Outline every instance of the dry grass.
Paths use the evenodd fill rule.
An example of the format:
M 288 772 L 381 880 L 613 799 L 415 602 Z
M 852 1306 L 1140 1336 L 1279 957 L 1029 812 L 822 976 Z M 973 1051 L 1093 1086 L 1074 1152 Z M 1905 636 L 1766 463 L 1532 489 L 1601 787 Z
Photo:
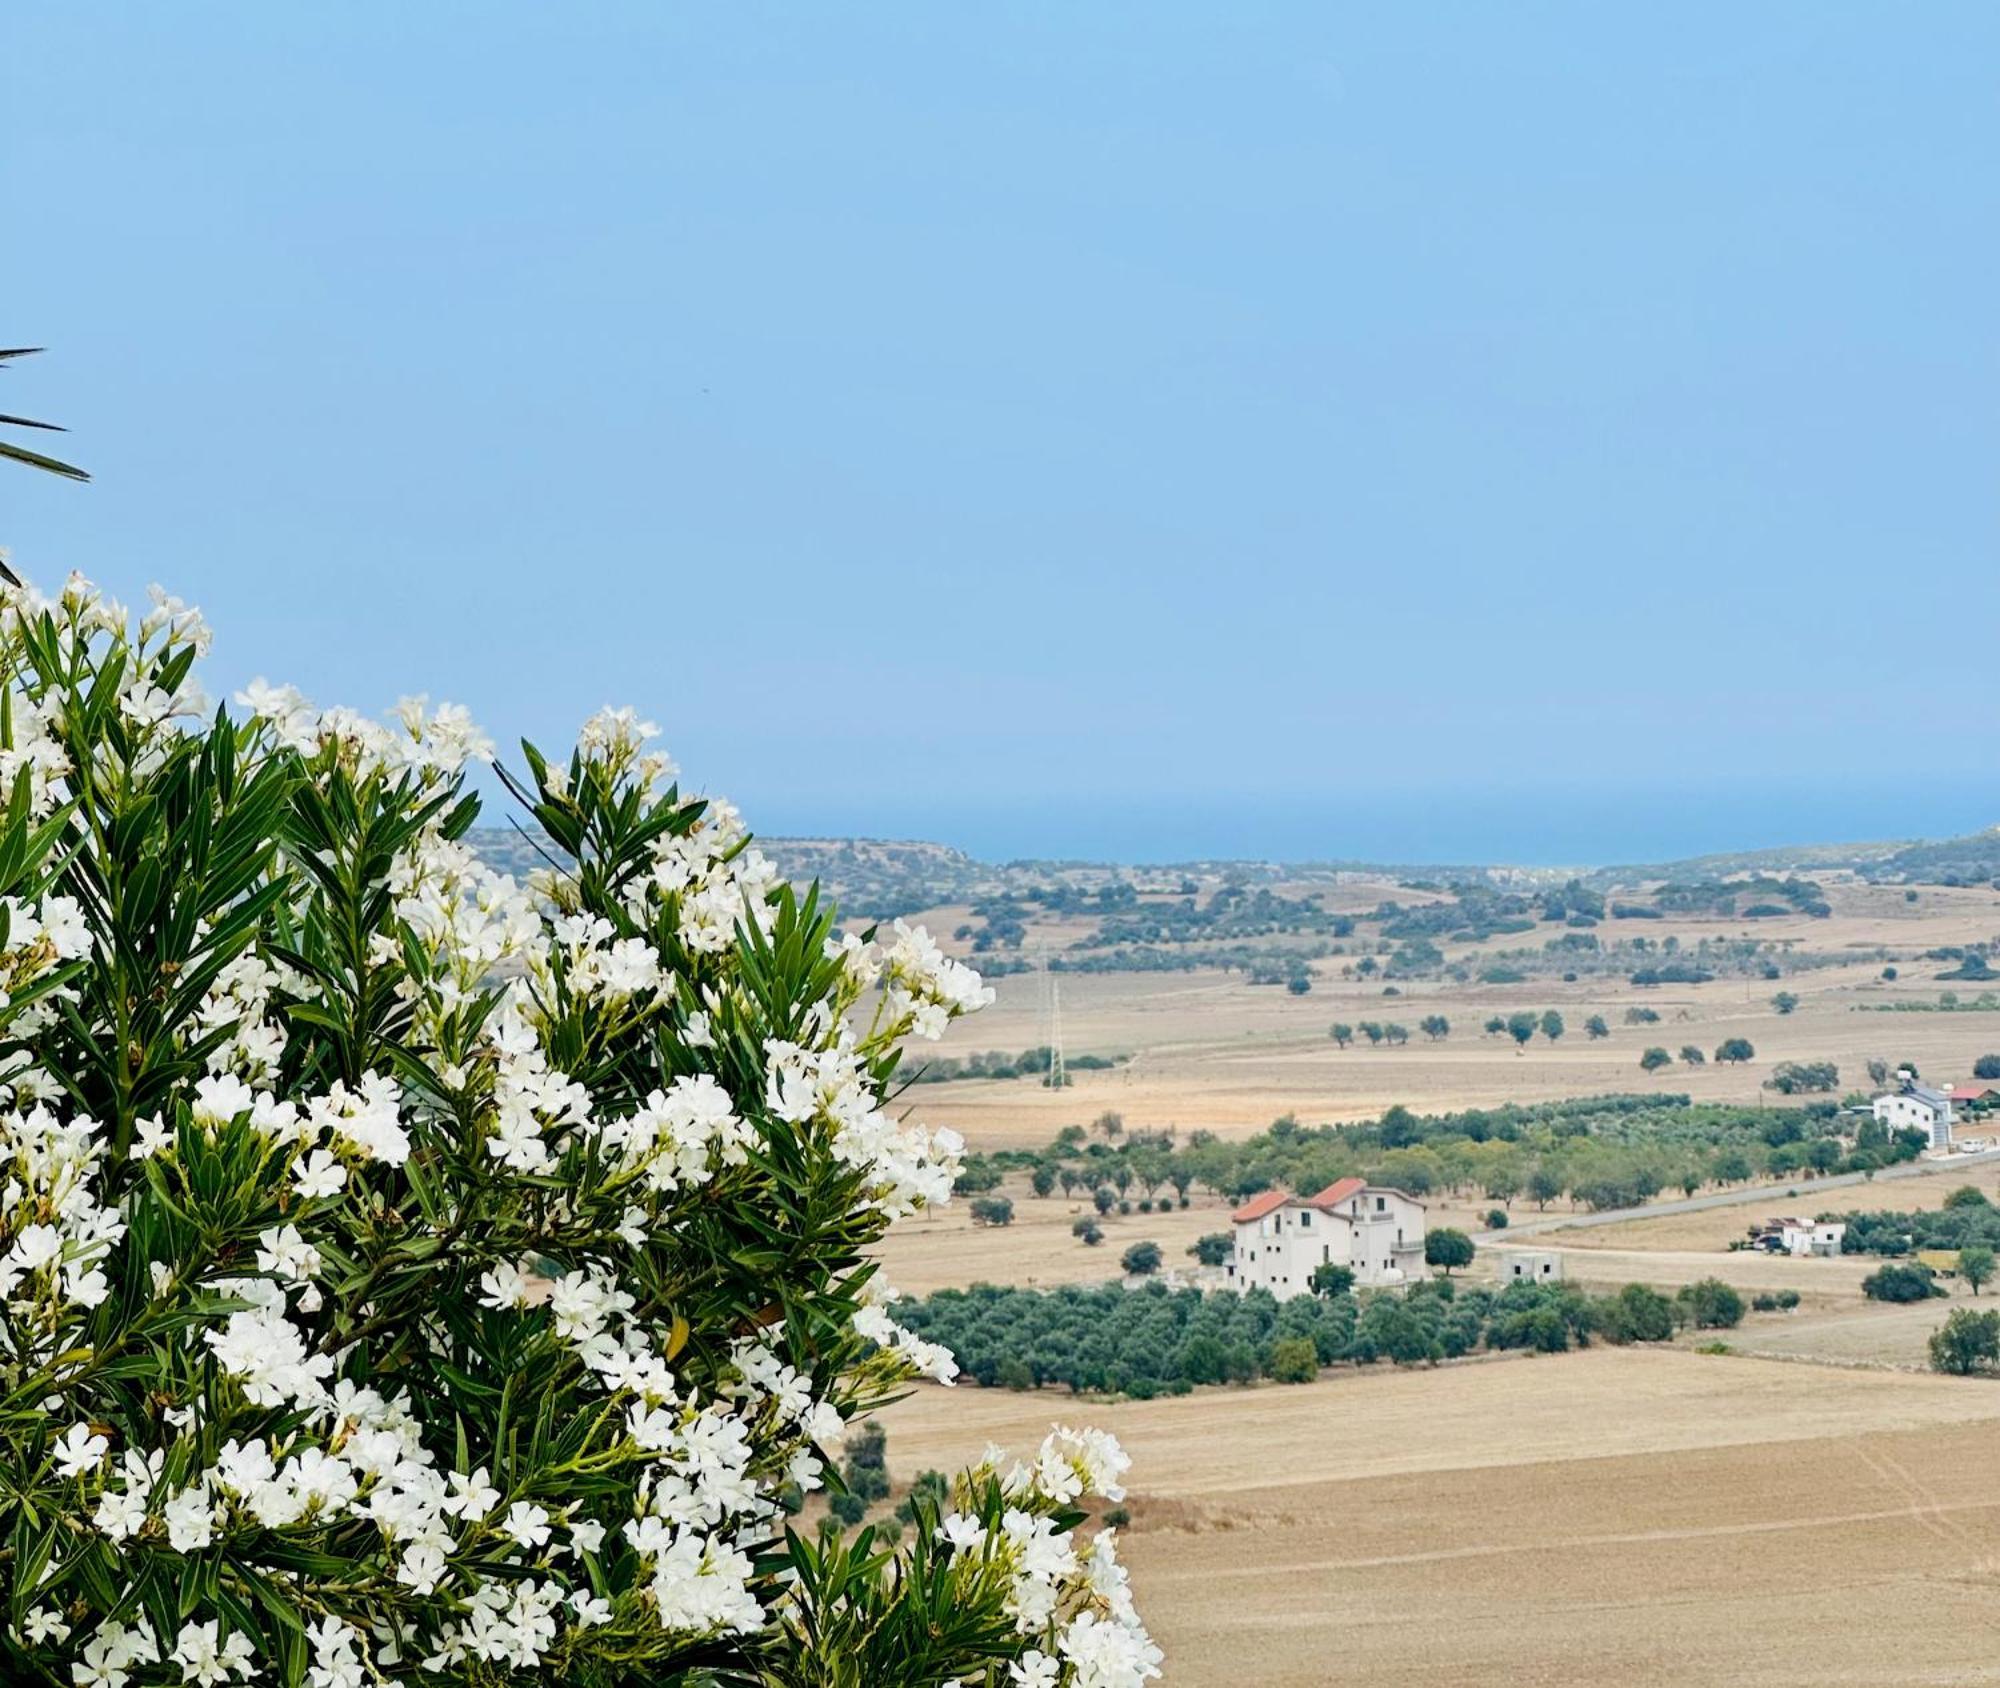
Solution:
M 1652 1218 L 1640 1218 L 1600 1227 L 1566 1229 L 1546 1234 L 1548 1242 L 1566 1249 L 1721 1250 L 1744 1236 L 1750 1224 L 1768 1216 L 1794 1213 L 1809 1217 L 1824 1211 L 1841 1212 L 1857 1210 L 1928 1211 L 1940 1207 L 1951 1192 L 1968 1184 L 2000 1203 L 2000 1182 L 1991 1163 L 1957 1168 L 1947 1163 L 1931 1172 L 1878 1184 L 1854 1184 L 1818 1190 L 1810 1181 L 1774 1186 L 1767 1201 Z
M 1757 980 L 1645 989 L 1617 980 L 1494 986 L 1411 983 L 1400 998 L 1384 999 L 1380 987 L 1337 978 L 1338 961 L 1322 962 L 1313 992 L 1301 998 L 1221 972 L 1061 976 L 1066 1049 L 1131 1058 L 1116 1071 L 1077 1073 L 1073 1088 L 1053 1093 L 1027 1081 L 957 1083 L 920 1089 L 911 1096 L 924 1118 L 961 1128 L 975 1147 L 1040 1147 L 1062 1126 L 1114 1108 L 1135 1124 L 1197 1126 L 1246 1135 L 1288 1110 L 1311 1122 L 1371 1117 L 1396 1101 L 1427 1112 L 1625 1090 L 1687 1091 L 1703 1101 L 1768 1101 L 1758 1086 L 1777 1060 L 1833 1058 L 1859 1084 L 1868 1058 L 1917 1061 L 1928 1077 L 1963 1078 L 1976 1054 L 2000 1047 L 2000 1014 L 1857 1013 L 1860 1004 L 1937 998 L 1939 964 L 1910 960 L 1924 948 L 1988 938 L 2000 929 L 2000 894 L 1988 889 L 1924 889 L 1917 905 L 1903 904 L 1900 891 L 1843 882 L 1831 887 L 1836 914 L 1827 920 L 1645 922 L 1643 936 L 1791 938 L 1817 953 L 1894 951 L 1903 977 L 1884 985 L 1874 959 L 1786 978 L 1781 985 L 1802 999 L 1797 1012 L 1781 1018 L 1769 1005 L 1780 984 Z M 942 1052 L 1025 1048 L 1046 1040 L 1042 981 L 1035 974 L 999 978 L 994 1007 L 954 1027 Z M 1743 1068 L 1673 1068 L 1651 1079 L 1636 1064 L 1647 1044 L 1714 1046 L 1732 1035 L 1751 1038 L 1759 1059 Z M 1550 1007 L 1566 1015 L 1570 1033 L 1554 1046 L 1538 1038 L 1524 1054 L 1478 1030 L 1490 1014 Z M 1338 1049 L 1326 1035 L 1333 1020 L 1395 1019 L 1413 1029 L 1407 1047 Z M 1430 1044 L 1413 1028 L 1429 1013 L 1443 1013 L 1455 1028 L 1447 1042 Z M 1660 1011 L 1660 1025 L 1626 1027 L 1623 1011 L 1640 1003 Z M 1611 1021 L 1612 1037 L 1592 1043 L 1581 1027 L 1593 1011 Z M 1473 958 L 1525 939 L 1507 938 L 1455 952 Z M 1631 937 L 1639 923 L 1606 923 L 1604 933 Z M 1363 907 L 1388 890 L 1374 885 L 1355 892 Z M 1980 986 L 1958 986 L 1968 1000 Z
M 1991 1305 L 1985 1298 L 1969 1301 L 1957 1295 L 1908 1305 L 1890 1305 L 1852 1300 L 1804 1307 L 1794 1315 L 1754 1320 L 1728 1338 L 1732 1347 L 1745 1354 L 1813 1362 L 1826 1365 L 1888 1367 L 1917 1371 L 1929 1369 L 1928 1339 L 1955 1307 Z
M 1014 1201 L 1015 1219 L 1005 1228 L 982 1227 L 972 1222 L 967 1198 L 939 1210 L 898 1223 L 880 1248 L 884 1276 L 897 1288 L 913 1294 L 983 1282 L 1045 1288 L 1063 1284 L 1101 1282 L 1122 1276 L 1119 1259 L 1127 1247 L 1144 1239 L 1159 1243 L 1169 1271 L 1192 1271 L 1196 1265 L 1186 1251 L 1201 1235 L 1228 1231 L 1230 1204 L 1201 1193 L 1191 1193 L 1191 1206 L 1148 1213 L 1112 1214 L 1099 1220 L 1105 1240 L 1089 1247 L 1070 1234 L 1074 1221 L 1097 1211 L 1087 1198 L 1035 1197 L 1025 1178 L 1009 1177 L 1000 1191 Z M 1488 1206 L 1438 1200 L 1429 1207 L 1430 1223 L 1477 1230 Z
M 1907 1685 L 1999 1681 L 1992 1610 L 2000 1575 L 2000 1388 L 1939 1378 L 1825 1369 L 1670 1351 L 1598 1350 L 1564 1357 L 1330 1376 L 1313 1385 L 1081 1407 L 1058 1396 L 929 1390 L 889 1412 L 891 1461 L 908 1471 L 975 1458 L 987 1441 L 1031 1445 L 1052 1417 L 1088 1418 L 1120 1433 L 1136 1460 L 1125 1556 L 1176 1683 L 1219 1683 L 1250 1673 L 1267 1688 L 1299 1688 L 1345 1680 L 1393 1685 L 1499 1680 L 1551 1688 L 1726 1682 Z
M 1797 1258 L 1754 1251 L 1721 1252 L 1651 1249 L 1568 1249 L 1560 1233 L 1543 1248 L 1523 1244 L 1523 1251 L 1554 1252 L 1562 1257 L 1565 1280 L 1595 1289 L 1614 1288 L 1629 1282 L 1675 1287 L 1712 1276 L 1745 1291 L 1795 1288 L 1804 1293 L 1828 1293 L 1859 1297 L 1861 1280 L 1882 1262 L 1873 1257 Z M 1499 1275 L 1510 1249 L 1497 1245 L 1482 1249 L 1474 1268 Z

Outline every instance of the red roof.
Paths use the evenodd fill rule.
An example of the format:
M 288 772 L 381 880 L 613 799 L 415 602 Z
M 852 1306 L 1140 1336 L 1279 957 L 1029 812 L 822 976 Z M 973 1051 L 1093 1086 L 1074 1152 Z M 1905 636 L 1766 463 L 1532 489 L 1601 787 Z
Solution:
M 1266 1190 L 1230 1214 L 1232 1223 L 1248 1223 L 1259 1219 L 1292 1202 L 1318 1209 L 1329 1209 L 1366 1188 L 1365 1181 L 1357 1176 L 1336 1181 L 1312 1197 L 1301 1197 L 1281 1189 Z
M 1968 1102 L 1977 1101 L 1996 1093 L 1994 1086 L 1989 1084 L 1974 1084 L 1952 1088 L 1948 1098 L 1954 1102 Z

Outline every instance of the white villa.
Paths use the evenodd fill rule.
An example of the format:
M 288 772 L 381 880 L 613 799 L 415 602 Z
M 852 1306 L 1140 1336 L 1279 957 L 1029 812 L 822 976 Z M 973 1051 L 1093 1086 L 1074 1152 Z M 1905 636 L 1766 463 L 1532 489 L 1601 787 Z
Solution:
M 1951 1099 L 1946 1093 L 1918 1083 L 1906 1073 L 1898 1075 L 1903 1081 L 1898 1091 L 1875 1098 L 1872 1104 L 1873 1116 L 1890 1130 L 1912 1127 L 1927 1133 L 1931 1149 L 1948 1149 L 1952 1146 L 1953 1108 Z
M 1310 1292 L 1314 1269 L 1328 1263 L 1349 1266 L 1360 1285 L 1392 1285 L 1413 1281 L 1424 1274 L 1425 1205 L 1400 1190 L 1367 1185 L 1362 1179 L 1348 1177 L 1309 1197 L 1278 1190 L 1264 1192 L 1233 1212 L 1234 1254 L 1226 1269 L 1228 1286 L 1241 1291 L 1263 1288 L 1281 1300 Z

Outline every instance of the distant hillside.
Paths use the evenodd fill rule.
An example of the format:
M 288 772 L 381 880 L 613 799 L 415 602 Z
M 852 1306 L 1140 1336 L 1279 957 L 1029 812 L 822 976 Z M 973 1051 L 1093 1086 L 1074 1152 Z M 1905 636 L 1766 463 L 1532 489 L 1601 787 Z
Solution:
M 1681 881 L 1719 880 L 1739 875 L 1778 875 L 1809 871 L 1847 870 L 1873 882 L 1966 885 L 2000 881 L 2000 827 L 1941 841 L 1892 841 L 1788 846 L 1748 851 L 1719 853 L 1663 863 L 1602 868 L 1587 876 L 1590 882 L 1608 887 L 1633 885 L 1658 880 Z
M 797 839 L 760 836 L 756 843 L 790 881 L 801 886 L 818 879 L 834 897 L 845 920 L 880 920 L 943 904 L 961 903 L 1000 887 L 1005 870 L 977 862 L 961 851 L 929 842 L 856 839 Z M 471 845 L 494 867 L 522 878 L 543 863 L 530 841 L 511 828 L 486 828 L 473 831 Z
M 1869 872 L 1911 846 L 1902 840 L 1880 842 L 1792 845 L 1733 852 L 1721 852 L 1651 864 L 1623 864 L 1595 869 L 1585 876 L 1589 883 L 1608 888 L 1630 886 L 1658 880 L 1685 881 L 1719 880 L 1741 875 L 1781 875 L 1812 870 Z
M 2000 885 L 2000 826 L 1977 834 L 1950 840 L 1912 843 L 1902 846 L 1878 862 L 1860 869 L 1870 879 L 1958 885 L 1992 882 Z
M 817 880 L 833 895 L 845 920 L 884 920 L 925 908 L 967 902 L 1000 884 L 1001 871 L 951 847 L 920 841 L 759 837 L 758 845 L 795 885 Z
M 1616 916 L 1644 917 L 1643 903 L 1721 915 L 1733 913 L 1823 912 L 1819 886 L 1800 875 L 1847 871 L 1879 884 L 2000 885 L 2000 828 L 1950 840 L 1820 844 L 1718 853 L 1667 862 L 1569 870 L 1324 861 L 1307 863 L 1216 860 L 1137 866 L 1052 858 L 985 863 L 954 847 L 926 841 L 760 837 L 758 844 L 793 884 L 822 883 L 848 923 L 879 921 L 947 905 L 966 905 L 992 930 L 981 949 L 1004 931 L 1003 947 L 1018 947 L 1023 902 L 1049 913 L 1115 914 L 1135 895 L 1150 909 L 1162 897 L 1211 910 L 1219 896 L 1229 899 L 1228 920 L 1203 914 L 1206 939 L 1244 938 L 1243 897 L 1264 887 L 1315 903 L 1333 887 L 1380 880 L 1407 892 L 1444 896 L 1464 912 L 1455 924 L 1436 916 L 1434 936 L 1464 930 L 1525 930 L 1533 918 L 1565 918 L 1593 900 L 1601 916 L 1606 895 Z M 1141 918 L 1122 913 L 1106 931 L 1118 935 L 1121 963 L 1130 944 L 1162 941 L 1178 948 L 1191 938 L 1186 917 L 1155 910 Z M 495 866 L 521 877 L 542 864 L 533 846 L 517 831 L 496 828 L 475 831 L 472 843 Z M 1387 902 L 1377 914 L 1391 923 L 1392 940 L 1415 935 L 1409 919 Z M 1301 930 L 1288 916 L 1275 926 Z

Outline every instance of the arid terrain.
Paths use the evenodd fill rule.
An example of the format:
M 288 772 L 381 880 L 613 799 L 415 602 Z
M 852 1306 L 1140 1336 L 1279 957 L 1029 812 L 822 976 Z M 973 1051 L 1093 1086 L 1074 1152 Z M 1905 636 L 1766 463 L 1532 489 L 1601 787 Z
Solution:
M 1711 1683 L 1920 1685 L 2000 1682 L 2000 1388 L 1935 1377 L 1825 1368 L 1685 1351 L 1596 1350 L 1577 1355 L 1467 1363 L 1419 1372 L 1332 1373 L 1317 1383 L 1140 1403 L 1075 1403 L 1048 1396 L 928 1388 L 888 1413 L 892 1461 L 905 1473 L 975 1457 L 987 1442 L 1032 1447 L 1051 1418 L 1086 1419 L 1117 1431 L 1135 1460 L 1122 1547 L 1175 1683 L 1216 1684 L 1250 1673 L 1269 1688 L 1311 1688 L 1342 1680 L 1408 1686 L 1485 1680 L 1552 1688 Z
M 1954 1307 L 2000 1305 L 2000 1296 L 1883 1306 L 1860 1293 L 1875 1258 L 1794 1259 L 1730 1248 L 1765 1216 L 1863 1208 L 1934 1209 L 1965 1184 L 2000 1202 L 2000 1161 L 1946 1161 L 1828 1185 L 1807 1176 L 1729 1192 L 1726 1205 L 1678 1210 L 1580 1225 L 1581 1208 L 1514 1199 L 1509 1230 L 1484 1235 L 1490 1200 L 1433 1195 L 1428 1222 L 1481 1234 L 1473 1278 L 1501 1276 L 1514 1250 L 1557 1255 L 1565 1280 L 1594 1290 L 1718 1277 L 1750 1294 L 1797 1290 L 1795 1310 L 1752 1313 L 1707 1354 L 1714 1333 L 1683 1333 L 1673 1346 L 1482 1358 L 1417 1369 L 1335 1367 L 1310 1385 L 1209 1388 L 1159 1401 L 1077 1400 L 1065 1392 L 925 1388 L 886 1415 L 895 1477 L 974 1460 L 989 1442 L 1029 1448 L 1053 1421 L 1088 1421 L 1117 1431 L 1135 1460 L 1122 1549 L 1175 1683 L 1255 1680 L 1266 1688 L 1499 1681 L 1556 1688 L 1755 1681 L 1767 1685 L 2000 1683 L 2000 1386 L 1930 1373 L 1926 1342 Z M 1924 951 L 1987 942 L 2000 927 L 2000 895 L 1988 888 L 1899 889 L 1832 878 L 1830 918 L 1757 921 L 1756 936 L 1856 958 L 1760 978 L 1646 987 L 1617 976 L 1493 985 L 1412 978 L 1387 1000 L 1340 956 L 1315 959 L 1308 992 L 1250 984 L 1241 970 L 1058 974 L 1065 1052 L 1123 1058 L 1056 1091 L 1026 1078 L 921 1084 L 904 1097 L 919 1118 L 960 1128 L 975 1149 L 1044 1148 L 1060 1128 L 1115 1110 L 1127 1125 L 1248 1136 L 1287 1112 L 1308 1124 L 1372 1118 L 1398 1101 L 1421 1113 L 1647 1089 L 1784 1108 L 1762 1083 L 1779 1060 L 1837 1062 L 1843 1092 L 1869 1088 L 1868 1062 L 1917 1063 L 1928 1080 L 1959 1082 L 2000 1039 L 2000 1012 L 1935 1012 L 1948 965 Z M 899 1228 L 885 1249 L 885 1276 L 913 1294 L 980 1281 L 1038 1287 L 1114 1279 L 1125 1246 L 1151 1239 L 1183 1274 L 1195 1238 L 1228 1228 L 1228 1203 L 1197 1187 L 1190 1206 L 1105 1216 L 1103 1244 L 1086 1248 L 1070 1228 L 1091 1207 L 1081 1194 L 1036 1197 L 1020 1172 L 1006 1178 L 1012 1225 L 976 1227 L 963 1202 Z M 954 1028 L 940 1053 L 1030 1048 L 1051 1038 L 1050 976 L 1001 976 L 994 1008 Z M 1337 1048 L 1332 1021 L 1450 1019 L 1448 1038 Z M 1752 1041 L 1755 1062 L 1639 1071 L 1642 1049 Z M 1561 1012 L 1567 1035 L 1516 1048 L 1482 1024 L 1521 1008 Z M 1648 928 L 1687 946 L 1742 930 L 1742 922 L 1685 919 Z M 1354 906 L 1371 906 L 1394 887 L 1353 885 Z M 1659 1022 L 1626 1024 L 1626 1010 L 1644 1004 Z M 1608 1038 L 1583 1035 L 1590 1014 L 1609 1022 Z M 963 910 L 927 917 L 950 933 Z
M 2000 929 L 2000 893 L 1990 888 L 1924 887 L 1914 905 L 1892 887 L 1829 879 L 1830 919 L 1674 919 L 1646 922 L 1644 936 L 1657 941 L 1747 936 L 1857 960 L 1789 973 L 1780 981 L 1724 977 L 1699 985 L 1634 986 L 1624 976 L 1493 985 L 1412 979 L 1386 1000 L 1382 984 L 1342 977 L 1338 958 L 1316 960 L 1308 994 L 1249 983 L 1242 972 L 1020 973 L 995 979 L 996 1004 L 953 1027 L 937 1054 L 1030 1047 L 1049 1041 L 1053 977 L 1067 1054 L 1125 1058 L 1113 1070 L 1073 1071 L 1071 1088 L 1052 1092 L 1030 1079 L 921 1085 L 907 1097 L 923 1119 L 959 1128 L 974 1147 L 1042 1147 L 1061 1125 L 1113 1108 L 1132 1122 L 1247 1135 L 1289 1110 L 1308 1124 L 1370 1117 L 1399 1102 L 1421 1112 L 1650 1088 L 1716 1101 L 1776 1100 L 1759 1087 L 1778 1061 L 1835 1060 L 1849 1084 L 1864 1085 L 1867 1060 L 1915 1061 L 1928 1078 L 1963 1079 L 1977 1053 L 2000 1048 L 2000 1012 L 1881 1011 L 1899 1005 L 1933 1004 L 1946 989 L 1971 1002 L 1981 987 L 1938 982 L 1947 964 L 1920 959 L 1929 948 L 1989 941 Z M 1637 1064 L 1648 1045 L 1713 1047 L 1731 1036 L 1750 1039 L 1757 1058 L 1744 1066 L 1671 1067 L 1651 1078 Z M 1558 1043 L 1536 1037 L 1518 1054 L 1510 1039 L 1480 1032 L 1491 1015 L 1555 1008 L 1569 1027 Z M 1328 1035 L 1331 1023 L 1394 1019 L 1413 1028 L 1407 1045 L 1338 1048 Z M 1521 938 L 1445 947 L 1450 960 L 1476 960 Z M 921 916 L 934 932 L 951 933 L 966 911 L 943 908 Z M 1414 1031 L 1432 1013 L 1450 1020 L 1450 1037 L 1435 1043 Z M 1397 893 L 1388 883 L 1351 887 L 1357 905 Z M 1582 1024 L 1594 1012 L 1609 1021 L 1610 1036 L 1591 1041 Z M 1661 1015 L 1658 1024 L 1626 1025 L 1626 1010 L 1643 1006 Z M 1781 1017 L 1770 1005 L 1780 988 L 1799 998 L 1796 1010 Z M 1065 929 L 1051 925 L 1044 941 L 1057 944 Z

